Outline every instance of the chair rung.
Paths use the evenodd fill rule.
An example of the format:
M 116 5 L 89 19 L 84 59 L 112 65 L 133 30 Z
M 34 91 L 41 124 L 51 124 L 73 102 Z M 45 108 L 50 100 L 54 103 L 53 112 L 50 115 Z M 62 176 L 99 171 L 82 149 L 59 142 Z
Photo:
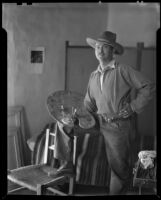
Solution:
M 16 192 L 20 190 L 26 188 L 22 186 L 22 187 L 17 188 L 12 190 L 9 190 L 8 193 L 11 193 Z
M 55 149 L 55 145 L 51 145 L 50 147 L 49 145 L 49 149 L 54 150 Z
M 58 194 L 62 196 L 69 196 L 67 194 L 56 189 L 49 187 L 46 189 L 56 194 Z
M 50 133 L 51 136 L 55 136 L 57 134 L 53 133 Z

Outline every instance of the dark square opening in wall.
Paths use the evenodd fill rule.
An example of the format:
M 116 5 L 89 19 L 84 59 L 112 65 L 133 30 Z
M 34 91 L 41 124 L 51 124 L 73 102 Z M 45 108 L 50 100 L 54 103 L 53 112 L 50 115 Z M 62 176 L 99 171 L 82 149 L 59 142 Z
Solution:
M 31 63 L 43 63 L 43 51 L 38 50 L 40 51 L 36 50 L 32 50 L 31 53 Z

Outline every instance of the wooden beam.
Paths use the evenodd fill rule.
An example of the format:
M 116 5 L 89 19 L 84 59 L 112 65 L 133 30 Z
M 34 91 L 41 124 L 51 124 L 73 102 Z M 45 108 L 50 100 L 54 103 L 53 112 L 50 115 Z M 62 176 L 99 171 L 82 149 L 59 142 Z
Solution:
M 68 70 L 68 66 L 67 68 L 68 62 L 68 51 L 69 41 L 66 41 L 65 44 L 65 84 L 64 89 L 67 90 L 68 86 L 67 88 L 67 84 Z
M 136 65 L 136 69 L 139 71 L 141 71 L 141 66 L 142 62 L 141 64 L 142 59 L 141 61 L 142 57 L 142 51 L 144 47 L 144 43 L 142 42 L 138 43 L 137 44 L 137 56 Z

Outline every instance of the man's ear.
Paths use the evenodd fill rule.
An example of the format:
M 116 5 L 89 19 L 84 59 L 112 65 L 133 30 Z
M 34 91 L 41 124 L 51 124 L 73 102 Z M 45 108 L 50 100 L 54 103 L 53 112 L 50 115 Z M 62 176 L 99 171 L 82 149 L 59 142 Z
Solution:
M 112 48 L 112 53 L 115 54 L 115 48 L 114 47 L 110 47 Z
M 117 57 L 116 56 L 116 53 L 115 48 L 112 47 L 113 58 Z

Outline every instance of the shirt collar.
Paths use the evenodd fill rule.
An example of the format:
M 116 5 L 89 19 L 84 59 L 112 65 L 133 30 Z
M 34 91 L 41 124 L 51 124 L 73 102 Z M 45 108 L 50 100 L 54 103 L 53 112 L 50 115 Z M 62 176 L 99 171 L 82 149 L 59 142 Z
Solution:
M 99 72 L 104 73 L 107 69 L 111 69 L 115 68 L 115 63 L 116 65 L 115 60 L 112 60 L 112 62 L 111 60 L 109 64 L 108 62 L 108 65 L 102 70 L 101 66 L 99 65 L 96 71 L 97 72 Z

